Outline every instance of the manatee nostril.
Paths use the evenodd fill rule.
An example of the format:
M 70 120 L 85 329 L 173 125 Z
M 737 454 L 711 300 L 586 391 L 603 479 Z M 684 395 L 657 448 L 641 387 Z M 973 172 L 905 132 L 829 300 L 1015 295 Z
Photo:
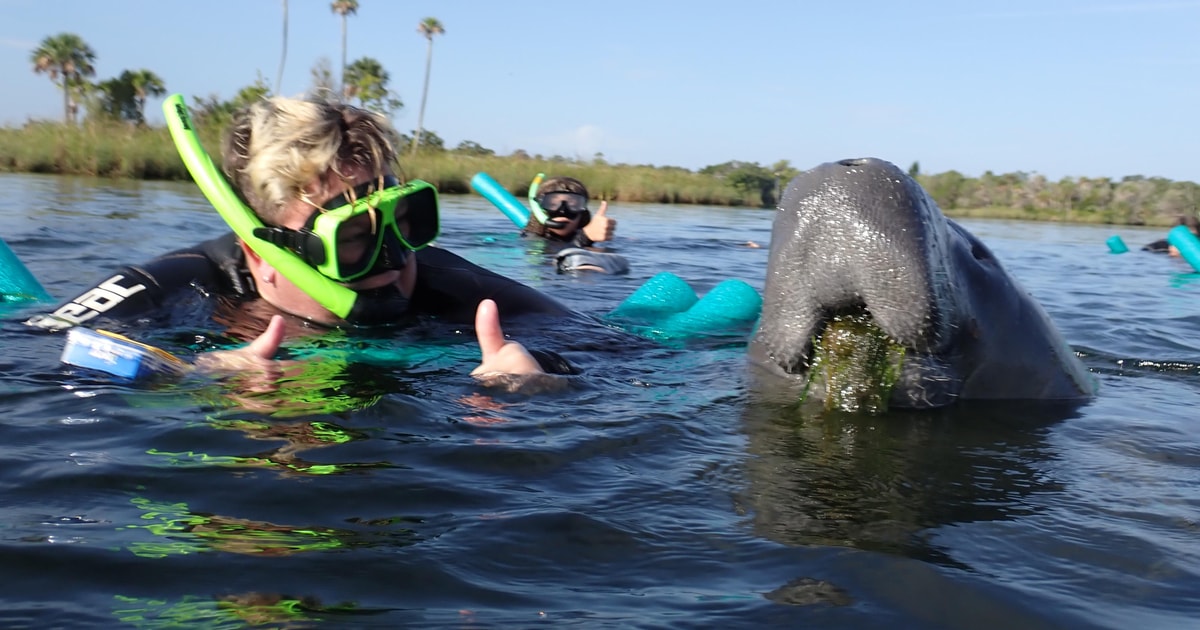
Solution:
M 867 163 L 869 159 L 867 158 L 852 158 L 848 159 L 841 160 L 837 163 L 844 166 L 859 166 L 863 165 Z

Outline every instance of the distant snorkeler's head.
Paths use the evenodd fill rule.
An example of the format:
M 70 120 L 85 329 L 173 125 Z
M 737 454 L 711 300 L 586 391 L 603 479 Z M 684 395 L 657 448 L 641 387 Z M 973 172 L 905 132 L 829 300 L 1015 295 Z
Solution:
M 588 190 L 581 181 L 570 177 L 551 177 L 542 182 L 535 193 L 534 201 L 542 210 L 547 218 L 543 226 L 536 218 L 537 213 L 533 213 L 530 218 L 531 230 L 542 236 L 550 236 L 555 235 L 547 230 L 563 229 L 578 219 L 577 229 L 581 229 L 590 222 L 591 216 L 587 206 L 589 195 Z

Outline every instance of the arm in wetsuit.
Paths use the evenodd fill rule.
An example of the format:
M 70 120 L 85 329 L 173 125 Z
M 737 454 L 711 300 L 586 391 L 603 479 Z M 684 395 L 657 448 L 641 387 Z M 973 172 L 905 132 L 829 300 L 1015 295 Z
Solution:
M 31 318 L 26 323 L 40 328 L 59 330 L 98 320 L 129 320 L 145 316 L 163 307 L 172 296 L 185 289 L 196 287 L 218 294 L 250 297 L 256 294 L 253 282 L 244 267 L 243 256 L 234 234 L 230 234 L 184 249 L 174 251 L 142 264 L 122 267 L 77 296 L 61 304 L 52 312 Z
M 455 321 L 469 322 L 473 320 L 479 302 L 489 298 L 495 301 L 502 316 L 508 318 L 526 315 L 540 315 L 552 318 L 583 318 L 552 298 L 531 287 L 481 267 L 447 250 L 436 247 L 428 247 L 415 253 L 418 263 L 417 283 L 411 302 L 416 310 Z M 579 370 L 563 357 L 552 351 L 528 349 L 546 373 L 564 375 L 580 374 Z
M 174 251 L 142 264 L 122 267 L 70 300 L 62 303 L 52 312 L 30 318 L 26 323 L 43 329 L 58 330 L 101 321 L 128 321 L 158 312 L 183 290 L 198 290 L 239 299 L 250 299 L 257 296 L 257 290 L 244 262 L 244 256 L 235 234 L 230 233 L 189 248 Z M 477 266 L 450 252 L 436 248 L 427 248 L 418 253 L 418 285 L 412 300 L 415 310 L 470 322 L 481 299 L 493 298 L 502 313 L 511 316 L 538 313 L 554 316 L 573 314 L 569 309 L 533 288 Z M 532 354 L 546 372 L 554 374 L 577 374 L 578 370 L 556 353 L 531 349 Z
M 503 318 L 533 314 L 554 317 L 579 317 L 576 313 L 552 298 L 531 287 L 481 267 L 447 250 L 437 247 L 428 247 L 415 253 L 419 266 L 416 288 L 411 301 L 416 310 L 456 321 L 471 322 L 480 301 L 490 298 L 496 302 Z

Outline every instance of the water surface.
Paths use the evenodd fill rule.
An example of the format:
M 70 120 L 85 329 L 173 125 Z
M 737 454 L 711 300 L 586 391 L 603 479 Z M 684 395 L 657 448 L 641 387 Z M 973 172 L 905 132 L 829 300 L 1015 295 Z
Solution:
M 558 348 L 588 371 L 565 391 L 528 397 L 481 389 L 466 375 L 479 358 L 470 330 L 450 327 L 412 350 L 412 337 L 382 347 L 337 334 L 292 344 L 295 353 L 321 356 L 268 387 L 251 379 L 191 379 L 134 385 L 68 369 L 57 362 L 63 336 L 26 331 L 14 312 L 1 330 L 0 381 L 0 627 L 515 627 L 1130 628 L 1189 628 L 1200 615 L 1200 451 L 1195 411 L 1200 402 L 1200 283 L 1183 262 L 1145 253 L 1108 254 L 1104 239 L 1117 232 L 1134 248 L 1161 236 L 1161 230 L 993 221 L 967 222 L 1052 315 L 1102 384 L 1098 399 L 1068 414 L 1017 405 L 977 405 L 946 412 L 869 417 L 799 412 L 756 402 L 746 393 L 740 336 L 668 345 L 619 343 L 620 337 L 573 330 L 509 330 L 530 345 Z M 558 275 L 535 244 L 516 238 L 506 218 L 480 198 L 445 196 L 443 246 L 548 292 L 581 312 L 601 316 L 657 271 L 672 270 L 702 292 L 727 277 L 762 287 L 772 213 L 750 209 L 614 204 L 619 250 L 633 262 L 630 276 Z M 0 174 L 1 235 L 55 297 L 67 298 L 109 270 L 221 233 L 223 224 L 191 185 Z M 160 338 L 184 351 L 192 337 L 209 341 L 221 331 L 206 328 Z

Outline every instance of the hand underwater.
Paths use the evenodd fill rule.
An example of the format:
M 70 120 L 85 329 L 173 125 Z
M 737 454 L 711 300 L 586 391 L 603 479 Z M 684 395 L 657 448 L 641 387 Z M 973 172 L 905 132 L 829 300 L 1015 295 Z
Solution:
M 195 363 L 196 368 L 203 371 L 245 371 L 256 370 L 265 371 L 275 368 L 274 358 L 284 338 L 285 332 L 285 319 L 279 315 L 273 315 L 265 331 L 249 344 L 238 349 L 214 351 L 198 356 Z

